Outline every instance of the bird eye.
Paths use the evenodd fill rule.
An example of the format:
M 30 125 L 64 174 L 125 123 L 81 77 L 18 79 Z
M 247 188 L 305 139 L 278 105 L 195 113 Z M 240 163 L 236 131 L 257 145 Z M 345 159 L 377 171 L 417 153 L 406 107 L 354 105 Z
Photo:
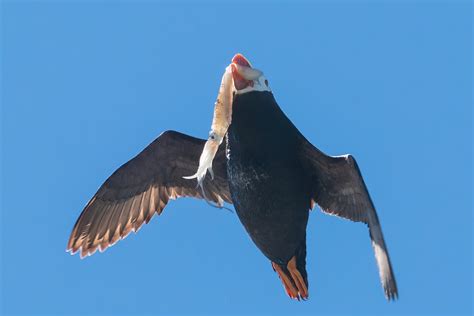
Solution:
M 267 78 L 264 82 L 267 87 L 268 87 L 268 81 Z

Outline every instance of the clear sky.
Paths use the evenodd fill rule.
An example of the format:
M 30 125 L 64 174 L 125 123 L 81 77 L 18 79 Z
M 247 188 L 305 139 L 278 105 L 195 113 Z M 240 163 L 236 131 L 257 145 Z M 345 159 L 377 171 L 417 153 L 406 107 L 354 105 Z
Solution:
M 115 315 L 172 314 L 337 315 L 459 315 L 472 313 L 472 255 L 473 251 L 472 182 L 472 4 L 464 1 L 395 1 L 270 3 L 235 2 L 231 4 L 178 2 L 84 1 L 64 4 L 57 1 L 2 1 L 2 108 L 1 313 L 7 315 L 26 314 L 61 315 L 65 314 Z M 308 226 L 308 267 L 311 299 L 301 303 L 289 300 L 269 262 L 252 243 L 234 213 L 211 208 L 201 200 L 183 199 L 170 203 L 160 217 L 105 252 L 83 260 L 64 252 L 70 231 L 86 202 L 117 167 L 131 158 L 163 131 L 173 129 L 205 139 L 211 124 L 213 105 L 224 69 L 236 52 L 241 52 L 266 74 L 279 105 L 311 142 L 330 155 L 351 153 L 356 157 L 377 208 L 392 259 L 401 297 L 396 303 L 385 302 L 366 227 L 313 211 Z

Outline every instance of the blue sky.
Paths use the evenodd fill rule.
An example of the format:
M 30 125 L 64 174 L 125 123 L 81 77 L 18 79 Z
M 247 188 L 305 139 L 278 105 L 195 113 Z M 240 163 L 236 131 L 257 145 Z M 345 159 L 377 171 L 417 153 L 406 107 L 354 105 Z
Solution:
M 1 312 L 6 315 L 63 315 L 70 314 L 113 315 L 174 314 L 337 315 L 463 315 L 472 313 L 472 224 L 472 4 L 461 1 L 371 1 L 232 3 L 111 2 L 3 1 L 2 6 L 2 107 Z M 237 51 L 242 53 L 265 72 L 279 104 L 296 125 L 315 145 L 331 155 L 350 153 L 356 156 L 380 216 L 399 286 L 400 300 L 389 304 L 383 296 L 366 227 L 313 211 L 308 226 L 308 266 L 311 300 L 299 304 L 287 298 L 267 259 L 253 245 L 234 213 L 208 207 L 202 200 L 182 199 L 169 204 L 162 216 L 104 253 L 82 260 L 65 252 L 67 239 L 74 223 L 88 199 L 116 168 L 136 154 L 164 130 L 171 129 L 206 138 L 212 118 L 213 105 L 223 70 Z

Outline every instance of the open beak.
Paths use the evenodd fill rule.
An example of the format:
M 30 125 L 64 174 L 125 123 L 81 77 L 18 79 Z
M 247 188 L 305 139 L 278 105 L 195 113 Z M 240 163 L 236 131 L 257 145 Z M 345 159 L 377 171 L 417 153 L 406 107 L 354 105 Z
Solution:
M 246 69 L 253 69 L 250 63 L 243 55 L 238 53 L 232 59 L 231 67 L 234 84 L 236 90 L 240 90 L 244 89 L 249 86 L 254 86 L 253 80 L 246 79 L 244 73 Z
M 234 64 L 237 64 L 243 66 L 252 68 L 251 64 L 250 63 L 242 54 L 238 53 L 233 57 L 231 62 Z

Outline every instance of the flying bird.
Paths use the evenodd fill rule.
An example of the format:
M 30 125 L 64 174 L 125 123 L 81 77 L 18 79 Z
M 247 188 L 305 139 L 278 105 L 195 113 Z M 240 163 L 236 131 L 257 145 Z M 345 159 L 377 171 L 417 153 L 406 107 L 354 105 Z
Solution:
M 354 157 L 350 155 L 329 157 L 313 145 L 303 136 L 283 112 L 275 100 L 267 80 L 261 71 L 256 70 L 244 56 L 238 54 L 233 57 L 228 73 L 231 85 L 222 84 L 221 89 L 231 88 L 226 125 L 220 132 L 219 141 L 215 143 L 217 134 L 211 133 L 208 141 L 173 131 L 166 131 L 135 157 L 120 167 L 105 181 L 85 207 L 74 226 L 66 249 L 72 253 L 80 252 L 81 258 L 91 255 L 98 250 L 103 251 L 125 237 L 132 231 L 136 232 L 156 214 L 160 215 L 170 199 L 181 197 L 196 197 L 221 206 L 224 202 L 233 204 L 240 221 L 255 244 L 270 261 L 273 269 L 278 275 L 289 297 L 299 300 L 309 298 L 308 277 L 306 269 L 306 229 L 310 210 L 317 204 L 324 213 L 367 224 L 384 293 L 388 301 L 398 298 L 398 291 L 387 248 L 375 208 Z M 205 154 L 210 147 L 214 148 L 210 157 Z M 219 118 L 217 99 L 215 117 Z M 211 176 L 205 176 L 208 169 Z

